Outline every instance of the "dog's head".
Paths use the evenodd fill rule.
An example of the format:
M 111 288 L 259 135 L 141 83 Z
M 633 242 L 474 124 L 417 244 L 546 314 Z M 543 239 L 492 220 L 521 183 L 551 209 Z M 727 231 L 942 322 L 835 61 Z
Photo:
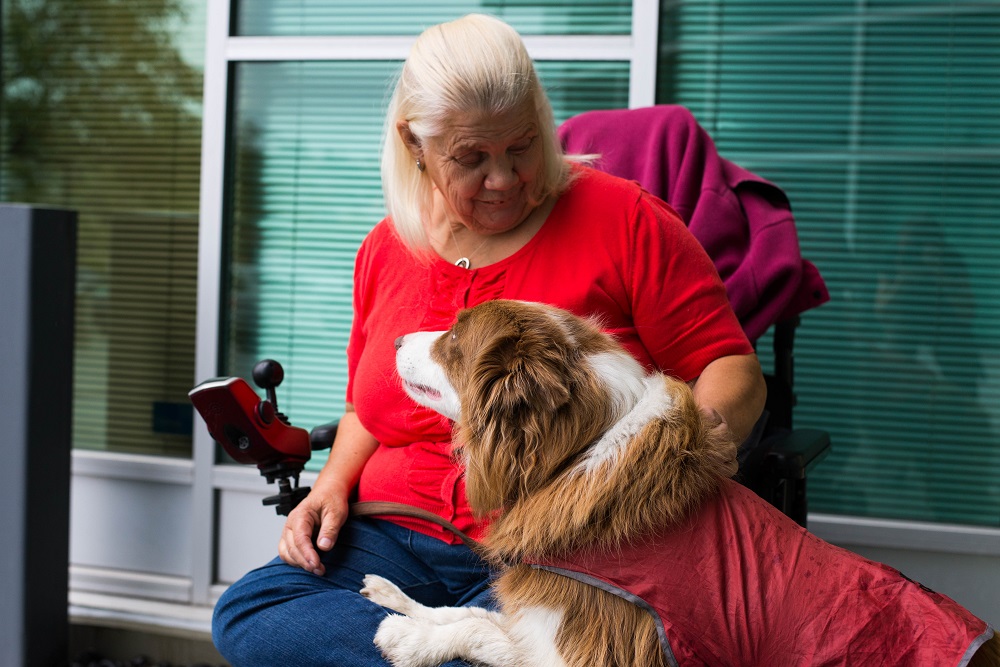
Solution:
M 564 468 L 633 406 L 642 390 L 643 369 L 636 361 L 592 323 L 555 308 L 526 302 L 495 300 L 460 312 L 454 325 L 447 331 L 410 334 L 397 339 L 397 367 L 407 393 L 416 401 L 457 422 L 456 442 L 462 445 L 467 467 L 467 494 L 472 509 L 482 515 L 504 507 L 543 484 Z M 617 377 L 610 390 L 606 375 L 612 369 Z

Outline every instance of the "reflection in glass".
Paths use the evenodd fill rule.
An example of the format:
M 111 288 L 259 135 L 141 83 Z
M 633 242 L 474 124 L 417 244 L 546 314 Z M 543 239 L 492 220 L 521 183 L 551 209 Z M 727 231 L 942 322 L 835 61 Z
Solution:
M 720 3 L 663 3 L 659 101 L 686 104 L 712 134 L 722 154 L 783 186 L 792 202 L 804 255 L 816 263 L 830 287 L 832 302 L 805 314 L 796 342 L 797 425 L 830 430 L 834 451 L 810 476 L 810 509 L 836 514 L 1000 526 L 1000 265 L 1000 229 L 995 216 L 1000 204 L 1000 116 L 993 91 L 1000 90 L 1000 6 L 966 1 L 931 7 L 899 0 L 868 3 L 863 11 L 853 2 L 817 3 L 770 0 L 749 3 L 734 0 Z M 769 340 L 758 347 L 766 356 Z
M 432 25 L 475 12 L 490 14 L 503 19 L 524 35 L 631 34 L 631 0 L 543 0 L 539 2 L 509 2 L 494 0 L 437 0 L 433 2 L 365 2 L 353 0 L 240 0 L 235 3 L 235 34 L 243 36 L 348 35 L 412 35 Z
M 186 396 L 193 377 L 202 83 L 205 6 L 200 0 L 141 0 L 125 3 L 108 0 L 8 0 L 2 3 L 2 142 L 0 146 L 0 198 L 76 209 L 79 213 L 73 436 L 76 448 L 190 456 L 191 409 Z

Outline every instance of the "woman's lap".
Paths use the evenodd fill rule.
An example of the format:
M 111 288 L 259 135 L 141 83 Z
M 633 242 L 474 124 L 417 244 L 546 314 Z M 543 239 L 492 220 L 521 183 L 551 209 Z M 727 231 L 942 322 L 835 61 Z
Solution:
M 309 666 L 330 665 L 366 667 L 387 667 L 372 640 L 378 625 L 388 612 L 358 594 L 365 574 L 377 574 L 390 580 L 417 601 L 430 606 L 490 606 L 488 590 L 488 568 L 469 549 L 461 545 L 450 545 L 385 521 L 352 519 L 344 527 L 333 550 L 321 554 L 327 573 L 323 578 L 276 560 L 247 574 L 224 593 L 216 606 L 213 622 L 213 638 L 222 655 L 236 667 L 272 666 L 282 664 Z

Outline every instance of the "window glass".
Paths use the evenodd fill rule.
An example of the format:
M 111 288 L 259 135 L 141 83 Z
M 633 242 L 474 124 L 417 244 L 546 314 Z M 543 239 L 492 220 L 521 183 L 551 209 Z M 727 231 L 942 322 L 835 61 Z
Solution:
M 429 26 L 473 12 L 495 15 L 509 23 L 523 35 L 554 34 L 629 34 L 631 30 L 631 0 L 547 0 L 543 2 L 454 0 L 436 0 L 432 2 L 359 2 L 355 0 L 241 0 L 236 2 L 234 27 L 236 35 L 412 35 Z
M 79 211 L 73 434 L 74 446 L 78 448 L 190 456 L 191 409 L 186 394 L 193 380 L 202 85 L 206 10 L 200 0 L 136 0 L 126 3 L 109 0 L 3 0 L 2 5 L 2 103 L 0 107 L 0 200 L 47 204 Z
M 398 62 L 357 62 L 240 63 L 235 69 L 234 134 L 231 163 L 234 184 L 228 236 L 231 256 L 223 356 L 226 373 L 248 377 L 255 362 L 268 357 L 279 360 L 285 368 L 285 381 L 277 390 L 279 407 L 295 424 L 308 428 L 331 420 L 342 414 L 346 389 L 346 346 L 352 315 L 353 257 L 365 234 L 384 216 L 379 174 L 379 146 L 389 83 L 400 66 Z M 548 89 L 558 121 L 589 108 L 627 106 L 628 63 L 539 62 L 538 71 Z
M 817 264 L 831 290 L 832 302 L 805 314 L 796 342 L 797 424 L 830 430 L 834 451 L 810 476 L 810 509 L 818 512 L 1000 526 L 1000 299 L 1000 227 L 995 220 L 1000 201 L 1000 6 L 976 2 L 802 2 L 729 0 L 713 4 L 664 2 L 658 100 L 688 105 L 727 157 L 781 185 L 791 197 L 804 255 Z

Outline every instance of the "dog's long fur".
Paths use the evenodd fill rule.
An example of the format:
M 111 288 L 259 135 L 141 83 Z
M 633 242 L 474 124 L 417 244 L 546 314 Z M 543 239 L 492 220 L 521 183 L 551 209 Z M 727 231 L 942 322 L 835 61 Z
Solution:
M 656 667 L 665 663 L 654 622 L 647 612 L 615 595 L 577 581 L 523 564 L 523 560 L 563 556 L 584 546 L 620 544 L 684 519 L 736 472 L 736 447 L 698 409 L 688 385 L 661 374 L 649 374 L 595 324 L 551 307 L 521 302 L 493 301 L 462 312 L 448 332 L 410 335 L 397 340 L 397 367 L 412 398 L 456 420 L 456 438 L 465 461 L 468 500 L 474 512 L 483 517 L 495 517 L 484 544 L 484 554 L 503 570 L 493 589 L 503 611 L 423 608 L 380 577 L 369 577 L 362 594 L 405 615 L 386 618 L 375 640 L 394 665 L 435 665 L 455 657 L 502 666 Z

